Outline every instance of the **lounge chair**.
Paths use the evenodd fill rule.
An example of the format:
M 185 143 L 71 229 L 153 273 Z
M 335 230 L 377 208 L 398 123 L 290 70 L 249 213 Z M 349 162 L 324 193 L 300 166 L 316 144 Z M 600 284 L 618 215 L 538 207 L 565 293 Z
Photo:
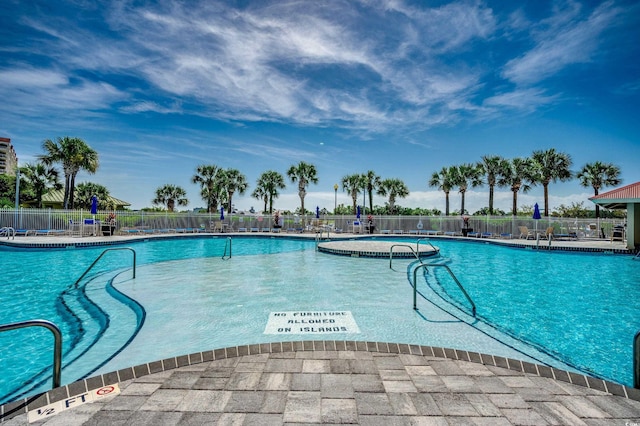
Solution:
M 542 235 L 541 233 L 541 238 L 548 239 L 554 239 L 554 227 L 548 227 L 544 233 Z
M 478 232 L 468 232 L 467 235 L 469 237 L 479 238 L 480 237 L 480 233 Z
M 520 234 L 519 238 L 522 239 L 535 239 L 535 237 L 531 231 L 525 226 L 519 226 Z
M 485 232 L 481 233 L 480 237 L 483 238 L 492 238 L 493 236 L 493 234 L 489 232 Z

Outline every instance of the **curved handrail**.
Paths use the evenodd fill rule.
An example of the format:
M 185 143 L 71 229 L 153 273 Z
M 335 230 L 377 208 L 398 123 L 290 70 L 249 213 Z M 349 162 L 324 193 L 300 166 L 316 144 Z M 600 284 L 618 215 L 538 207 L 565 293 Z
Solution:
M 224 252 L 222 258 L 222 260 L 227 260 L 231 258 L 232 256 L 232 239 L 231 237 L 227 237 L 227 241 L 225 243 L 225 247 Z M 229 254 L 227 258 L 227 255 L 227 247 L 229 247 Z
M 420 259 L 418 255 L 411 245 L 405 244 L 394 244 L 390 247 L 389 252 L 389 258 L 390 262 L 389 265 L 390 269 L 394 269 L 392 268 L 393 254 L 393 248 L 398 246 L 407 247 L 410 249 L 414 256 L 417 260 L 421 260 Z
M 466 298 L 472 306 L 472 313 L 473 317 L 476 317 L 476 308 L 475 304 L 470 297 L 457 278 L 448 266 L 444 264 L 423 264 L 418 266 L 414 269 L 413 276 L 413 309 L 417 311 L 417 273 L 418 269 L 425 268 L 429 266 L 438 267 L 443 267 L 447 270 Z
M 633 348 L 634 357 L 633 361 L 634 375 L 634 388 L 640 389 L 640 331 L 638 331 L 634 337 Z
M 0 325 L 0 332 L 13 330 L 23 328 L 37 326 L 43 327 L 51 331 L 54 336 L 53 372 L 52 388 L 55 388 L 61 385 L 62 340 L 62 335 L 60 329 L 53 323 L 46 320 L 38 319 L 36 320 L 32 320 L 24 321 L 2 325 Z
M 12 227 L 4 227 L 0 228 L 0 235 L 3 235 L 5 232 L 7 236 L 7 239 L 10 239 L 12 236 L 14 240 L 15 238 L 16 232 L 14 228 Z
M 422 238 L 418 238 L 416 242 L 416 251 L 419 252 L 419 245 L 421 242 L 425 242 L 429 244 L 434 250 L 437 253 L 439 253 L 439 249 L 432 244 L 428 237 L 420 237 Z
M 133 278 L 136 279 L 136 253 L 133 249 L 126 247 L 122 248 L 113 248 L 105 249 L 94 261 L 75 282 L 72 287 L 77 289 L 78 284 L 107 252 L 112 251 L 124 250 L 128 250 L 132 252 L 133 256 Z

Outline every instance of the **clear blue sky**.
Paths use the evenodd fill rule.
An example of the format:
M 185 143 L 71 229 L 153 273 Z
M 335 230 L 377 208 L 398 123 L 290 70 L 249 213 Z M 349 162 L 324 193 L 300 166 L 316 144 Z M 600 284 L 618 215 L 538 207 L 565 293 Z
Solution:
M 444 194 L 426 186 L 430 175 L 444 166 L 479 161 L 482 155 L 529 156 L 533 150 L 553 148 L 571 155 L 574 171 L 593 161 L 611 162 L 622 168 L 623 185 L 640 181 L 640 4 L 636 1 L 355 1 L 88 1 L 45 1 L 3 0 L 0 21 L 0 136 L 12 138 L 21 165 L 35 161 L 44 139 L 64 136 L 81 137 L 100 154 L 100 169 L 93 177 L 81 173 L 77 182 L 92 181 L 105 185 L 115 197 L 129 201 L 134 209 L 150 206 L 156 189 L 165 184 L 181 185 L 187 192 L 191 208 L 205 205 L 191 179 L 199 163 L 240 169 L 251 185 L 246 195 L 233 198 L 238 209 L 261 208 L 262 203 L 249 196 L 260 173 L 272 169 L 285 175 L 288 168 L 302 160 L 316 165 L 320 183 L 310 186 L 305 206 L 334 208 L 334 186 L 345 175 L 373 170 L 383 178 L 401 178 L 411 190 L 410 198 L 398 200 L 398 205 L 444 209 Z M 550 185 L 551 206 L 583 201 L 589 208 L 592 190 L 573 182 Z M 296 185 L 289 183 L 274 207 L 291 210 L 300 205 Z M 485 186 L 468 192 L 466 206 L 471 212 L 489 204 Z M 542 203 L 542 187 L 520 196 L 520 204 Z M 495 206 L 509 212 L 512 193 L 500 189 Z M 451 210 L 460 209 L 460 196 L 452 191 Z M 338 203 L 350 204 L 350 197 L 339 189 Z

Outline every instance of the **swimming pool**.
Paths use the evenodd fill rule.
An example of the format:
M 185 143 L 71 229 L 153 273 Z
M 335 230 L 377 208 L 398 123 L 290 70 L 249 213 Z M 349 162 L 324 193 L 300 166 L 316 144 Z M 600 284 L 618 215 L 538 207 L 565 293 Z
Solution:
M 632 382 L 632 337 L 640 326 L 640 281 L 637 263 L 624 256 L 533 251 L 466 242 L 432 240 L 440 247 L 444 258 L 476 303 L 479 317 L 512 337 L 524 340 L 529 344 L 510 344 L 487 324 L 477 324 L 483 333 L 471 333 L 456 305 L 467 311 L 466 302 L 439 270 L 432 268 L 417 288 L 440 308 L 421 298 L 417 314 L 412 309 L 412 292 L 405 272 L 410 261 L 394 261 L 394 272 L 384 259 L 357 259 L 316 253 L 313 241 L 282 238 L 233 237 L 233 259 L 224 262 L 220 257 L 227 239 L 210 237 L 151 241 L 129 245 L 138 253 L 137 279 L 131 280 L 130 253 L 109 253 L 87 282 L 83 298 L 58 297 L 105 248 L 54 250 L 2 250 L 6 277 L 0 291 L 3 306 L 0 323 L 39 318 L 50 319 L 63 329 L 66 362 L 86 350 L 87 354 L 62 373 L 65 384 L 87 374 L 95 374 L 172 356 L 221 347 L 271 341 L 322 339 L 384 341 L 452 347 L 522 359 L 532 355 L 534 361 L 566 365 L 625 385 Z M 22 330 L 0 334 L 3 351 L 0 369 L 14 374 L 3 374 L 0 394 L 4 398 L 35 372 L 49 374 L 52 340 L 45 330 Z M 302 330 L 286 333 L 267 328 L 275 313 L 347 313 L 356 327 L 327 334 Z M 111 287 L 125 294 L 115 300 Z M 296 323 L 309 329 L 317 323 Z M 110 286 L 109 281 L 115 269 L 119 272 Z M 94 342 L 94 336 L 113 336 Z

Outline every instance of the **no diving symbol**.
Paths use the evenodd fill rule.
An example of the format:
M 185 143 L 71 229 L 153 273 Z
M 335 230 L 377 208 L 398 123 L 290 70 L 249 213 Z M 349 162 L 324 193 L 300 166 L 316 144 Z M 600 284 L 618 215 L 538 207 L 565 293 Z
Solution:
M 113 386 L 107 386 L 96 390 L 96 395 L 102 396 L 107 395 L 111 393 L 115 390 L 115 387 Z

